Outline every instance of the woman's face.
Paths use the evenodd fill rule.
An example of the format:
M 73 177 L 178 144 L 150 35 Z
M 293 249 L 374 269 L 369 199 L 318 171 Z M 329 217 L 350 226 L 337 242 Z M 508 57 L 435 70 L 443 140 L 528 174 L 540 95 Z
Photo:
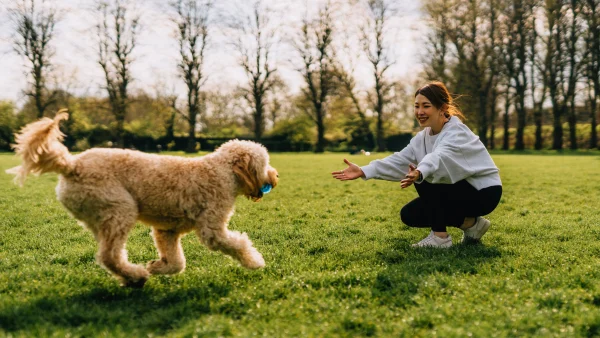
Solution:
M 435 132 L 439 132 L 443 126 L 446 121 L 446 117 L 444 115 L 442 110 L 435 107 L 425 95 L 419 94 L 415 98 L 414 110 L 415 116 L 419 123 L 420 127 L 430 127 Z

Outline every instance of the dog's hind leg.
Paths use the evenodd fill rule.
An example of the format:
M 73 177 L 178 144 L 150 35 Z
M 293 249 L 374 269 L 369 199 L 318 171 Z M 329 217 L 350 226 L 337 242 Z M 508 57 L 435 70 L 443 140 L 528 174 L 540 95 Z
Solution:
M 142 266 L 129 263 L 125 247 L 128 234 L 135 224 L 136 218 L 135 212 L 121 209 L 113 211 L 110 218 L 104 220 L 104 222 L 98 226 L 97 238 L 99 245 L 99 250 L 97 256 L 98 262 L 121 281 L 123 286 L 136 287 L 142 287 L 147 280 L 149 275 L 148 271 Z
M 147 265 L 147 269 L 150 274 L 175 274 L 185 270 L 185 259 L 181 243 L 181 234 L 173 231 L 166 231 L 153 228 L 152 235 L 154 239 L 155 245 L 158 250 L 160 259 L 158 260 L 150 261 Z
M 253 245 L 247 234 L 228 230 L 226 224 L 224 226 L 218 229 L 214 229 L 207 227 L 203 227 L 196 231 L 201 240 L 206 246 L 212 250 L 217 250 L 234 258 L 240 262 L 245 267 L 251 269 L 257 269 L 265 266 L 265 262 L 262 256 Z

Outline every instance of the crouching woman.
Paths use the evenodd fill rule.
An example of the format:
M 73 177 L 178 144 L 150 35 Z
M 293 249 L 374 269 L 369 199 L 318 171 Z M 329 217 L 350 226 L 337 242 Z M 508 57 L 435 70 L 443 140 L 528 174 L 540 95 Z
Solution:
M 402 221 L 410 227 L 431 228 L 428 236 L 412 246 L 448 248 L 452 245 L 452 238 L 447 232 L 448 226 L 461 228 L 464 232 L 463 240 L 480 240 L 490 227 L 490 221 L 482 217 L 490 213 L 498 206 L 502 193 L 502 185 L 498 169 L 482 142 L 462 121 L 464 117 L 454 104 L 452 98 L 444 84 L 440 82 L 432 82 L 418 89 L 415 95 L 414 115 L 422 129 L 403 150 L 380 160 L 373 161 L 368 165 L 360 167 L 344 159 L 348 167 L 332 173 L 333 177 L 341 181 L 359 179 L 378 179 L 401 182 L 401 187 L 406 188 L 414 183 L 419 196 L 404 206 L 400 213 Z

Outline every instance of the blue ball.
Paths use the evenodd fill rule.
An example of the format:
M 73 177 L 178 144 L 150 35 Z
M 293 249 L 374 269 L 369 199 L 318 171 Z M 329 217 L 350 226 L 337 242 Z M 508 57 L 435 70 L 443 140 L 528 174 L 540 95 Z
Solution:
M 272 185 L 270 184 L 265 184 L 260 188 L 262 189 L 260 189 L 263 194 L 266 194 L 270 192 L 272 188 Z

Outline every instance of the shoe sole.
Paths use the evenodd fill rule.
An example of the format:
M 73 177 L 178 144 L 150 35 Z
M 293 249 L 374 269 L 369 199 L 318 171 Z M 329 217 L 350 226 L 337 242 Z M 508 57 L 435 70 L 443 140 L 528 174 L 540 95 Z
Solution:
M 414 244 L 410 245 L 414 248 L 450 248 L 452 245 L 451 241 L 450 243 L 446 243 L 438 246 L 430 245 L 421 246 Z

